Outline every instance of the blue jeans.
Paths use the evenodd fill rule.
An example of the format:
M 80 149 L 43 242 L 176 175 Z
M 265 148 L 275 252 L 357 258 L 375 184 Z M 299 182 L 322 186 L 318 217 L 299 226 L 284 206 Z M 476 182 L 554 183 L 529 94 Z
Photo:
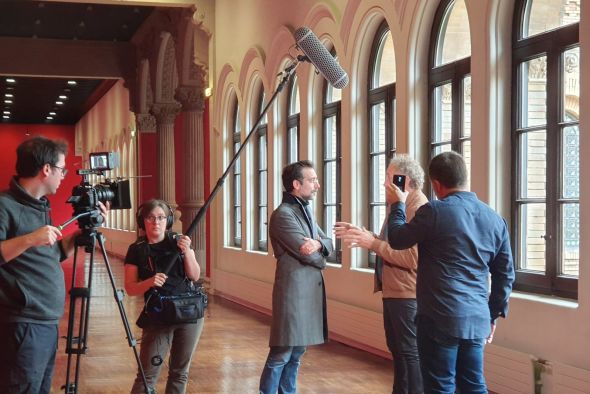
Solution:
M 423 394 L 423 388 L 416 336 L 416 326 L 415 321 L 417 308 L 416 299 L 390 298 L 383 298 L 383 312 L 385 333 L 388 347 L 393 356 L 394 376 L 393 394 Z
M 296 393 L 296 387 L 298 370 L 300 365 L 300 359 L 307 349 L 303 346 L 271 346 L 260 380 L 259 394 L 289 394 Z
M 0 393 L 50 393 L 58 339 L 58 324 L 8 323 L 2 322 L 0 326 L 0 336 L 3 345 L 0 354 Z
M 454 394 L 457 386 L 461 394 L 488 394 L 483 371 L 484 338 L 478 339 L 466 339 L 454 338 L 439 330 L 433 320 L 419 315 L 417 322 L 417 338 L 425 393 L 431 394 Z

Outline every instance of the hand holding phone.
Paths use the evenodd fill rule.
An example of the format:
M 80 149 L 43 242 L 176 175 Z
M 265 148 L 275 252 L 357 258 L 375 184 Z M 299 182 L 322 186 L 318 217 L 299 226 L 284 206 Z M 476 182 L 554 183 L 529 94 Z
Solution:
M 405 187 L 406 177 L 407 176 L 403 175 L 394 174 L 393 176 L 392 183 L 398 187 L 402 192 L 405 192 Z

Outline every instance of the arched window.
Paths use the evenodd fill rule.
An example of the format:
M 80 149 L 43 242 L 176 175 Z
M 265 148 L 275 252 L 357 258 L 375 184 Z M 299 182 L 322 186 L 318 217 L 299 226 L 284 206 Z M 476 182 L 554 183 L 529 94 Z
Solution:
M 268 238 L 267 223 L 267 196 L 268 192 L 267 177 L 267 135 L 268 123 L 266 112 L 262 117 L 256 129 L 256 134 L 254 152 L 254 160 L 256 164 L 255 171 L 255 185 L 254 189 L 255 195 L 254 201 L 256 202 L 254 224 L 255 222 L 254 235 L 254 250 L 267 251 L 267 242 Z M 257 109 L 255 116 L 257 121 L 266 105 L 264 90 L 261 84 L 256 107 Z
M 295 73 L 291 78 L 288 91 L 287 112 L 288 115 L 287 120 L 287 131 L 285 149 L 286 147 L 286 161 L 285 165 L 298 161 L 299 153 L 298 155 L 299 138 L 300 116 L 300 100 L 297 77 L 296 77 Z
M 241 165 L 239 157 L 235 163 L 232 170 L 232 178 L 230 195 L 231 201 L 232 216 L 230 233 L 231 235 L 231 245 L 237 247 L 241 247 L 241 241 L 242 237 L 241 230 L 241 225 L 242 221 L 241 216 Z M 241 127 L 239 105 L 236 97 L 234 101 L 233 110 L 231 113 L 231 127 L 230 134 L 232 139 L 233 153 L 234 154 L 238 151 L 241 145 Z
M 340 220 L 341 208 L 341 131 L 341 90 L 333 87 L 326 81 L 324 81 L 323 103 L 322 116 L 322 174 L 323 200 L 322 209 L 323 213 L 322 228 L 333 239 L 335 247 L 335 253 L 329 257 L 328 261 L 334 263 L 341 264 L 341 244 L 340 240 L 336 240 L 332 232 L 335 222 Z M 334 50 L 331 55 L 335 56 Z
M 577 298 L 577 284 L 579 272 L 579 100 L 580 53 L 579 36 L 580 0 L 529 0 L 517 3 L 514 16 L 513 45 L 513 87 L 512 149 L 513 243 L 517 276 L 515 287 L 522 290 Z
M 471 47 L 468 16 L 464 0 L 443 0 L 440 5 L 435 17 L 431 38 L 429 84 L 430 100 L 430 158 L 442 152 L 452 150 L 462 154 L 467 164 L 468 173 L 471 174 L 471 87 L 470 64 Z
M 369 229 L 379 235 L 386 213 L 385 191 L 383 185 L 385 177 L 386 168 L 395 151 L 395 92 L 396 70 L 394 47 L 390 30 L 385 20 L 380 26 L 375 36 L 369 62 L 368 100 L 369 114 L 369 136 L 368 151 L 369 164 L 368 168 L 369 190 L 368 197 L 369 207 Z M 370 267 L 374 267 L 376 256 L 374 252 L 368 252 L 368 262 Z

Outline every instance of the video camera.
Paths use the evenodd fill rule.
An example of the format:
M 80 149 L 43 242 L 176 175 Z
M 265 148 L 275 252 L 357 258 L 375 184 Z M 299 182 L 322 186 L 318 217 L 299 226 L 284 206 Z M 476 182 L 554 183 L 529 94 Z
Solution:
M 114 152 L 99 152 L 89 154 L 90 169 L 83 169 L 77 170 L 77 174 L 83 177 L 81 183 L 73 188 L 71 197 L 68 198 L 67 202 L 73 205 L 74 211 L 73 216 L 78 218 L 78 224 L 81 229 L 91 229 L 102 224 L 103 218 L 98 207 L 98 202 L 106 203 L 110 201 L 110 209 L 131 209 L 129 180 L 112 180 L 107 178 L 104 182 L 92 186 L 89 182 L 89 175 L 104 175 L 105 171 L 111 170 L 119 166 L 119 155 Z

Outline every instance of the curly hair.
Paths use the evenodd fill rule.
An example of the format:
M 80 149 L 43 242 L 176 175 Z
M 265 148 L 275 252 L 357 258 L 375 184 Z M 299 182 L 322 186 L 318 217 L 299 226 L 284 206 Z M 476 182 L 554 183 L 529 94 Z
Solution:
M 388 168 L 394 166 L 401 172 L 405 173 L 410 179 L 410 186 L 417 190 L 421 190 L 423 186 L 425 176 L 424 171 L 419 163 L 408 155 L 406 154 L 400 154 L 393 157 L 390 163 Z

